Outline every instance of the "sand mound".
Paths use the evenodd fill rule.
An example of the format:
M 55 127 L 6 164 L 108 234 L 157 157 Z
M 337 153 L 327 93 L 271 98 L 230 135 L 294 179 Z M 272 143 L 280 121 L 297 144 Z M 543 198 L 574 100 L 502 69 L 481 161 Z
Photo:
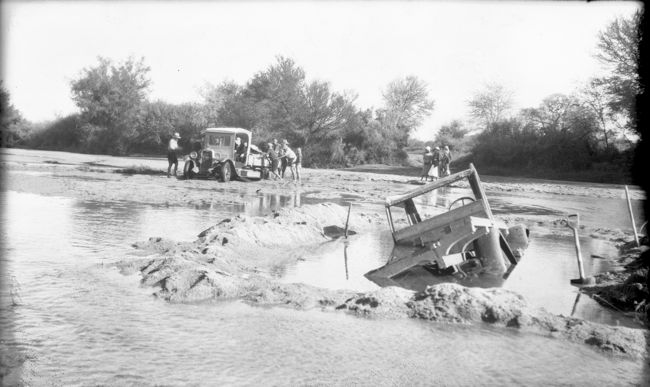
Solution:
M 218 299 L 240 298 L 258 303 L 283 304 L 294 304 L 302 308 L 334 304 L 333 298 L 340 304 L 351 292 L 332 292 L 314 291 L 306 285 L 280 284 L 271 281 L 269 273 L 298 259 L 297 251 L 305 250 L 330 239 L 323 231 L 333 225 L 344 225 L 347 217 L 347 208 L 334 204 L 327 203 L 282 210 L 263 217 L 253 217 L 242 215 L 225 219 L 200 233 L 194 242 L 175 242 L 167 238 L 155 237 L 132 244 L 135 249 L 151 254 L 146 258 L 121 260 L 117 265 L 124 273 L 141 272 L 143 285 L 159 288 L 153 294 L 170 302 L 194 302 Z M 349 228 L 360 230 L 382 221 L 381 217 L 356 212 L 350 215 Z

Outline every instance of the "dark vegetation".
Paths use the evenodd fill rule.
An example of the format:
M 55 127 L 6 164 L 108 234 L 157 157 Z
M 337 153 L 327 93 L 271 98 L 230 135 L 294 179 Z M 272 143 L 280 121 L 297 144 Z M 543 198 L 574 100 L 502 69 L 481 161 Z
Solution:
M 17 111 L 9 104 L 8 95 L 3 88 L 3 100 L 13 115 L 9 123 L 11 136 L 3 143 L 7 146 L 21 146 L 33 148 L 119 155 L 132 154 L 164 154 L 167 142 L 174 132 L 179 132 L 182 138 L 179 143 L 187 152 L 200 137 L 200 132 L 207 127 L 241 127 L 249 129 L 254 133 L 253 142 L 259 145 L 278 139 L 286 138 L 293 147 L 302 147 L 305 155 L 305 165 L 326 167 L 370 163 L 401 163 L 408 157 L 404 150 L 410 134 L 433 109 L 433 101 L 429 99 L 426 85 L 416 77 L 410 76 L 390 82 L 383 94 L 384 106 L 378 109 L 359 110 L 354 103 L 355 95 L 333 92 L 327 82 L 306 80 L 305 72 L 290 59 L 278 56 L 276 63 L 257 73 L 243 86 L 230 81 L 217 85 L 206 85 L 202 91 L 204 101 L 200 103 L 172 104 L 147 99 L 149 69 L 143 62 L 130 59 L 118 64 L 100 57 L 98 65 L 83 70 L 79 77 L 71 82 L 71 92 L 80 112 L 25 131 L 16 127 L 21 120 Z
M 256 73 L 244 84 L 227 81 L 217 85 L 207 84 L 202 90 L 202 102 L 175 104 L 148 100 L 149 69 L 142 60 L 129 59 L 120 64 L 101 57 L 95 66 L 84 69 L 71 83 L 71 92 L 80 112 L 38 125 L 27 122 L 10 103 L 8 94 L 2 87 L 2 145 L 89 153 L 163 155 L 168 140 L 174 132 L 180 132 L 182 149 L 189 151 L 203 129 L 214 126 L 244 127 L 253 131 L 255 144 L 260 145 L 274 139 L 286 138 L 293 147 L 302 147 L 307 167 L 346 167 L 364 164 L 416 165 L 425 145 L 449 145 L 454 157 L 452 169 L 461 169 L 474 162 L 483 173 L 610 182 L 629 182 L 634 149 L 638 139 L 635 100 L 640 91 L 638 70 L 639 50 L 639 25 L 642 15 L 640 11 L 629 19 L 616 19 L 599 34 L 597 56 L 609 70 L 609 76 L 593 79 L 571 95 L 555 94 L 546 97 L 539 106 L 512 111 L 512 95 L 500 85 L 488 85 L 468 100 L 471 124 L 455 120 L 439 128 L 432 141 L 421 141 L 411 138 L 411 134 L 434 109 L 426 84 L 414 76 L 397 79 L 384 88 L 382 107 L 362 109 L 355 105 L 355 95 L 331 90 L 329 83 L 317 80 L 308 81 L 305 72 L 290 58 L 278 57 L 275 63 Z

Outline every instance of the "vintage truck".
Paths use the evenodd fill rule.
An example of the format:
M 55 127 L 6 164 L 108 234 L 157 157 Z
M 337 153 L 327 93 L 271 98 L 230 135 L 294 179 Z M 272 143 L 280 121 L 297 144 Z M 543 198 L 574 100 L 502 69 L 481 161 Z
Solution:
M 207 128 L 201 132 L 200 149 L 191 152 L 186 158 L 183 170 L 183 175 L 186 179 L 214 177 L 223 182 L 238 178 L 249 179 L 260 179 L 268 176 L 269 162 L 264 152 L 251 143 L 252 133 L 248 130 L 240 128 Z
M 389 227 L 396 246 L 388 261 L 384 266 L 366 273 L 366 277 L 381 286 L 392 286 L 400 283 L 400 278 L 410 275 L 409 271 L 421 267 L 431 274 L 431 283 L 446 282 L 456 282 L 469 286 L 475 286 L 480 282 L 473 279 L 480 277 L 489 280 L 478 286 L 496 286 L 508 277 L 517 264 L 528 244 L 529 233 L 524 225 L 507 226 L 494 217 L 478 174 L 472 163 L 469 169 L 459 172 L 405 193 L 387 197 L 385 203 L 385 208 Z M 454 183 L 466 179 L 474 197 L 467 196 L 459 197 L 450 204 L 447 211 L 426 219 L 421 216 L 414 200 L 439 189 L 444 189 Z M 396 207 L 404 209 L 406 226 L 398 226 L 393 211 Z

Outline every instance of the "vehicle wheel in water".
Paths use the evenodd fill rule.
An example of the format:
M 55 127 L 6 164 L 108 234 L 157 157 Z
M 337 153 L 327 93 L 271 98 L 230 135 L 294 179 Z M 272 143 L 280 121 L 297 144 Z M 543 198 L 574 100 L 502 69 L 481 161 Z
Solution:
M 231 180 L 231 177 L 232 173 L 230 163 L 226 162 L 224 162 L 221 166 L 220 174 L 220 178 L 222 182 L 227 182 Z

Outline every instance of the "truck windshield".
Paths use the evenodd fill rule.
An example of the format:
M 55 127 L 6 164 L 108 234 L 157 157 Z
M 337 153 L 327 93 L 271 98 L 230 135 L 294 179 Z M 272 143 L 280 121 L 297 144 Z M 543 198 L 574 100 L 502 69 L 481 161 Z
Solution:
M 220 134 L 211 134 L 207 136 L 207 144 L 210 146 L 230 146 L 231 144 L 231 137 L 230 135 Z

